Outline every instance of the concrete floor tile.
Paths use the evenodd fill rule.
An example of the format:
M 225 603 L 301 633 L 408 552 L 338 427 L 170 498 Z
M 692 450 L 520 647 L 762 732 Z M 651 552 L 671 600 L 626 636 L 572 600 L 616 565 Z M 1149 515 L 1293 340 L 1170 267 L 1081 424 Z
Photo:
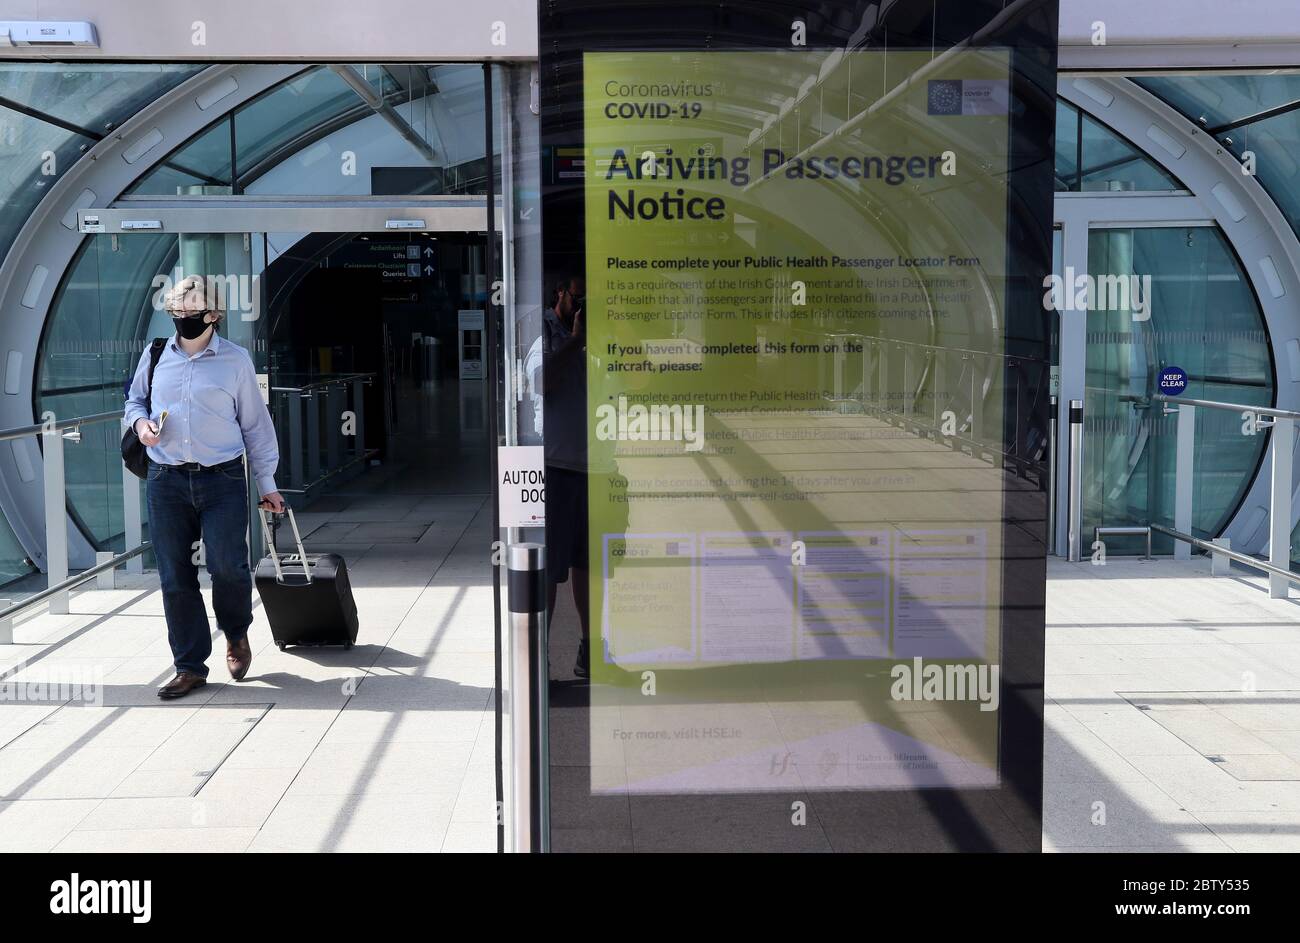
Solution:
M 1225 811 L 1197 813 L 1197 818 L 1218 838 L 1233 851 L 1242 852 L 1300 853 L 1300 812 L 1282 812 L 1271 810 L 1266 812 Z
M 260 827 L 287 789 L 296 771 L 285 769 L 234 770 L 223 768 L 207 781 L 197 795 L 173 796 L 153 798 L 110 798 L 101 803 L 76 826 L 84 830 Z
M 1209 833 L 1194 816 L 1159 788 L 1147 782 L 1057 783 L 1044 797 L 1044 838 L 1054 847 L 1146 845 L 1180 846 L 1187 839 L 1205 839 Z
M 369 711 L 361 707 L 343 710 L 322 738 L 325 743 L 371 743 L 383 741 L 438 742 L 474 742 L 478 736 L 485 712 L 481 710 L 415 710 Z
M 245 851 L 258 833 L 254 828 L 151 828 L 147 829 L 73 830 L 53 850 L 60 853 L 228 853 Z
M 28 800 L 8 802 L 0 801 L 0 852 L 49 852 L 102 802 L 97 799 L 78 800 Z
M 497 853 L 497 829 L 494 822 L 485 823 L 460 821 L 453 817 L 452 822 L 448 828 L 441 849 L 442 853 Z
M 349 794 L 374 795 L 442 795 L 454 800 L 465 777 L 471 744 L 458 742 L 423 743 L 419 742 L 378 742 L 361 744 L 347 743 L 321 744 L 312 754 L 289 789 L 289 795 L 293 797 Z
M 1193 812 L 1286 810 L 1288 804 L 1279 805 L 1278 797 L 1269 787 L 1277 784 L 1239 781 L 1207 758 L 1199 756 L 1152 756 L 1132 757 L 1128 760 L 1153 783 L 1181 807 Z M 1300 783 L 1297 783 L 1293 804 L 1289 804 L 1290 809 L 1300 810 Z
M 0 800 L 107 798 L 147 757 L 150 748 L 118 748 L 86 747 L 55 753 L 44 750 L 22 750 L 8 746 L 0 756 Z
M 436 852 L 441 850 L 451 817 L 452 800 L 447 796 L 405 795 L 397 794 L 377 796 L 351 794 L 330 796 L 288 796 L 280 802 L 251 843 L 249 850 L 259 852 Z

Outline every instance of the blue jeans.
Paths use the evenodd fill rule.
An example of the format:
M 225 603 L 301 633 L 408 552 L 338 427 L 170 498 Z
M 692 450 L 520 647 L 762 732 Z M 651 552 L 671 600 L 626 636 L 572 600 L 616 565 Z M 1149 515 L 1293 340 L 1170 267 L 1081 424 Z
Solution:
M 212 582 L 213 607 L 219 628 L 231 642 L 244 638 L 252 620 L 252 589 L 246 536 L 248 499 L 242 462 L 237 460 L 212 469 L 189 471 L 183 467 L 149 464 L 147 487 L 150 535 L 159 571 L 170 646 L 176 670 L 207 677 L 206 661 L 212 650 L 212 638 L 198 580 L 199 542 L 202 537 L 204 560 Z

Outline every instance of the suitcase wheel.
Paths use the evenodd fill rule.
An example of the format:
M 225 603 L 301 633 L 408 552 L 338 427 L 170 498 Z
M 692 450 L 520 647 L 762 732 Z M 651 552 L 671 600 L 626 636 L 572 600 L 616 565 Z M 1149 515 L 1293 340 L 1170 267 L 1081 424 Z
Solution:
M 348 641 L 343 643 L 343 649 L 346 651 L 353 649 L 353 642 Z
M 286 648 L 286 642 L 282 641 L 278 641 L 277 644 L 279 650 L 283 652 Z

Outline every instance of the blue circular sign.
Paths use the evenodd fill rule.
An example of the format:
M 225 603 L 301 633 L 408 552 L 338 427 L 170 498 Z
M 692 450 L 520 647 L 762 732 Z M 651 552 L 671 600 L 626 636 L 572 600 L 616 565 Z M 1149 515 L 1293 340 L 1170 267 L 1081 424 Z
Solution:
M 1161 371 L 1159 379 L 1159 393 L 1166 395 L 1175 396 L 1184 392 L 1187 386 L 1187 377 L 1184 371 L 1179 367 L 1171 365 L 1164 367 Z

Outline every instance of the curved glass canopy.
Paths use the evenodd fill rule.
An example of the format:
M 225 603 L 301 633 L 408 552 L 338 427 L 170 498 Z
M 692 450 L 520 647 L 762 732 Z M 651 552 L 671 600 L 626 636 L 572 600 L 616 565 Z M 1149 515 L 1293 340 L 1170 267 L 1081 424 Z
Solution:
M 131 189 L 136 195 L 175 196 L 204 186 L 209 192 L 411 194 L 482 193 L 486 167 L 482 67 L 476 64 L 313 65 L 221 118 L 163 159 Z M 1243 379 L 1246 389 L 1203 392 L 1250 402 L 1271 402 L 1272 378 L 1262 320 L 1227 243 L 1214 229 L 1189 232 L 1129 232 L 1135 257 L 1159 276 L 1158 292 L 1172 295 L 1145 339 L 1130 335 L 1125 349 L 1090 351 L 1088 386 L 1117 398 L 1129 388 L 1134 345 L 1153 344 L 1157 360 L 1178 362 L 1191 373 Z M 86 149 L 140 108 L 202 68 L 190 65 L 84 65 L 15 63 L 0 65 L 0 132 L 25 146 L 0 152 L 0 251 L 4 251 L 54 180 Z M 96 411 L 116 401 L 148 326 L 149 280 L 176 263 L 175 242 L 165 238 L 133 240 L 108 256 L 88 242 L 65 276 L 54 302 L 40 353 L 38 406 Z M 1179 181 L 1120 136 L 1064 101 L 1058 103 L 1056 173 L 1058 191 L 1169 191 L 1183 188 Z M 1300 77 L 1276 75 L 1139 80 L 1204 125 L 1227 124 L 1272 108 L 1282 110 L 1247 123 L 1300 121 L 1286 106 L 1300 96 Z M 1157 442 L 1130 468 L 1131 449 L 1117 445 L 1114 465 L 1093 470 L 1109 484 L 1095 495 L 1094 513 L 1110 515 L 1117 500 L 1139 516 L 1155 518 L 1164 514 L 1162 446 Z M 84 451 L 87 468 L 69 468 L 70 506 L 92 543 L 111 546 L 120 531 L 114 494 L 95 495 L 115 478 L 116 443 L 107 441 Z M 1213 495 L 1197 495 L 1197 533 L 1215 534 L 1232 512 L 1258 461 L 1258 442 L 1245 451 L 1229 448 L 1199 457 Z M 1238 311 L 1230 345 L 1217 344 L 1203 294 L 1189 290 L 1203 278 L 1217 286 L 1216 309 Z M 31 151 L 54 153 L 54 175 L 44 175 L 23 162 Z M 797 136 L 833 131 L 834 109 L 821 109 L 819 124 L 794 129 Z M 1096 256 L 1112 254 L 1116 234 L 1094 234 Z M 349 147 L 360 155 L 358 173 L 339 172 Z M 0 559 L 23 555 L 0 535 Z M 1290 220 L 1300 219 L 1300 188 L 1296 188 Z M 110 297 L 90 288 L 92 284 L 118 286 Z M 321 169 L 329 167 L 330 189 L 322 189 Z M 0 565 L 0 583 L 12 574 Z
M 217 119 L 149 169 L 130 192 L 136 195 L 177 197 L 196 192 L 334 195 L 483 193 L 486 185 L 484 73 L 480 64 L 311 66 Z M 154 276 L 171 273 L 179 260 L 178 236 L 164 233 L 87 239 L 60 283 L 47 320 L 38 359 L 36 410 L 54 409 L 60 415 L 93 413 L 120 407 L 124 383 L 138 361 L 144 339 L 152 334 Z M 122 549 L 121 474 L 116 429 L 105 423 L 66 453 L 69 510 L 88 540 L 98 549 Z
M 1222 147 L 1244 163 L 1251 154 L 1254 174 L 1285 216 L 1292 229 L 1300 236 L 1300 147 L 1300 74 L 1271 72 L 1266 74 L 1145 77 L 1133 81 L 1170 105 L 1214 138 Z
M 18 233 L 62 175 L 101 138 L 119 127 L 132 115 L 202 69 L 203 65 L 21 62 L 0 62 L 0 260 L 7 254 Z M 0 586 L 32 572 L 33 567 L 8 524 L 0 520 Z M 69 467 L 69 487 L 76 490 L 80 469 Z M 75 408 L 76 402 L 65 402 L 62 408 Z
M 1167 191 L 1183 189 L 1182 185 L 1169 173 L 1116 133 L 1066 101 L 1058 99 L 1056 117 L 1055 184 L 1056 191 Z
M 61 175 L 86 151 L 137 111 L 204 67 L 200 65 L 43 63 L 26 61 L 0 63 L 0 170 L 0 259 L 5 255 L 22 226 Z
M 1211 134 L 1222 147 L 1243 162 L 1243 169 L 1250 169 L 1282 213 L 1295 234 L 1300 235 L 1300 73 L 1275 71 L 1266 73 L 1189 76 L 1146 77 L 1133 80 Z M 1292 569 L 1300 570 L 1300 526 L 1292 532 L 1291 548 Z
M 132 195 L 177 196 L 205 186 L 207 193 L 311 194 L 354 195 L 475 194 L 485 192 L 483 71 L 477 64 L 315 65 L 233 110 L 170 155 L 128 191 Z

